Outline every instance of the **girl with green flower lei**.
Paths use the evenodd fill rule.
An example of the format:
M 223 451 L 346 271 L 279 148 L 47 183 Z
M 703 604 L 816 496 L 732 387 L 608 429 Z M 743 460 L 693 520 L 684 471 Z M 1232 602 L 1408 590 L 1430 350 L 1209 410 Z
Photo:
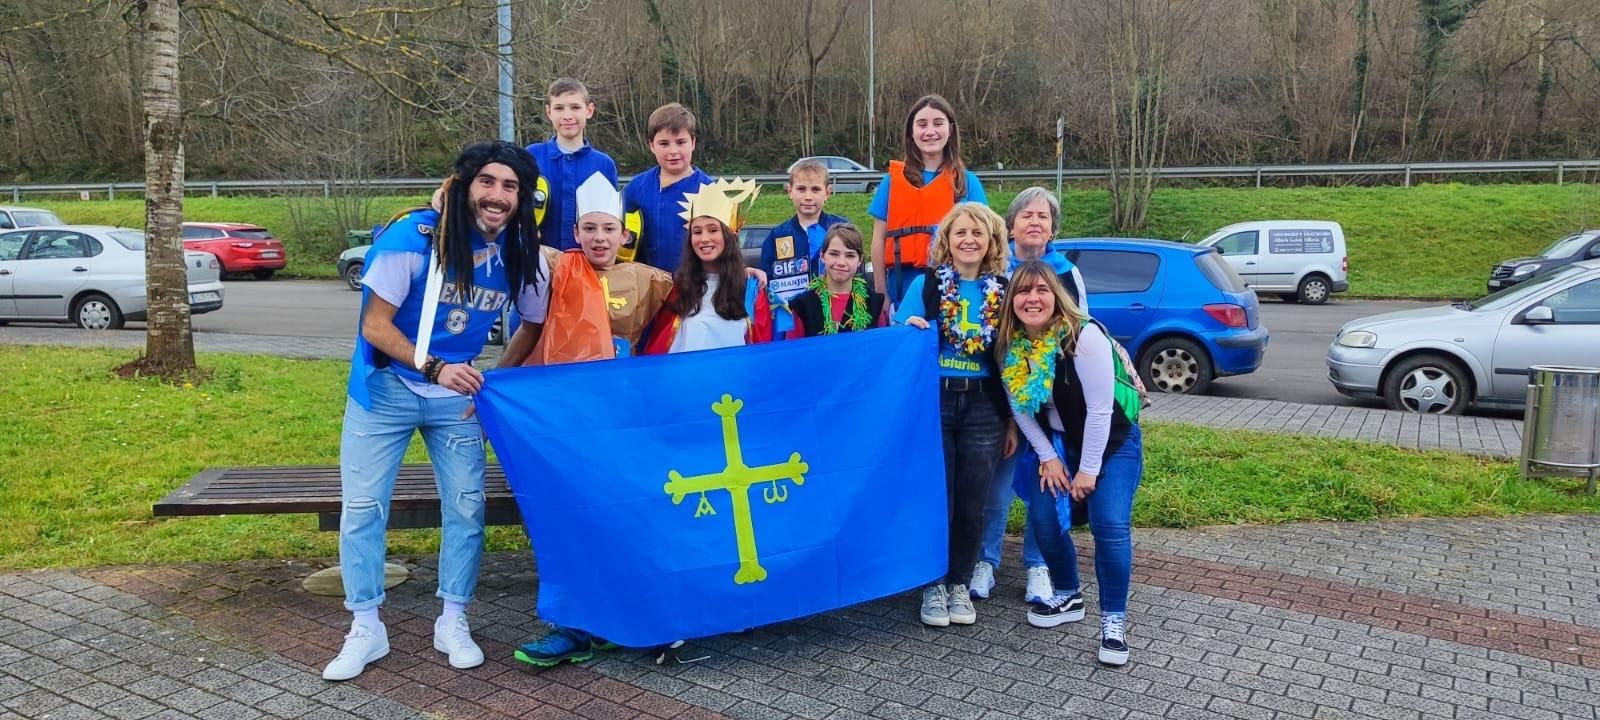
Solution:
M 1135 417 L 1118 405 L 1116 349 L 1103 327 L 1086 316 L 1068 295 L 1055 271 L 1043 261 L 1026 261 L 1012 274 L 994 353 L 1017 426 L 1040 458 L 1038 482 L 1018 480 L 1017 493 L 1027 499 L 1029 524 L 1048 567 L 1056 595 L 1032 604 L 1026 619 L 1035 627 L 1051 627 L 1085 618 L 1076 552 L 1069 532 L 1073 501 L 1082 503 L 1095 541 L 1095 566 L 1102 631 L 1098 658 L 1105 665 L 1125 665 L 1130 657 L 1126 636 L 1127 600 L 1132 571 L 1131 510 L 1143 468 L 1142 435 Z
M 811 337 L 881 327 L 887 324 L 886 303 L 883 295 L 869 291 L 866 279 L 860 273 L 863 254 L 863 238 L 859 229 L 852 224 L 844 223 L 830 227 L 823 239 L 820 260 L 825 272 L 811 280 L 807 290 L 794 297 L 788 304 L 795 325 L 786 338 Z
M 942 218 L 935 235 L 930 271 L 913 279 L 895 314 L 896 322 L 936 332 L 940 383 L 940 405 L 948 507 L 950 512 L 948 571 L 940 583 L 924 589 L 920 618 L 925 625 L 971 624 L 977 620 L 968 584 L 980 551 L 986 502 L 1001 459 L 1015 452 L 1017 436 L 992 352 L 1003 307 L 1005 256 L 1003 219 L 980 203 L 960 203 Z

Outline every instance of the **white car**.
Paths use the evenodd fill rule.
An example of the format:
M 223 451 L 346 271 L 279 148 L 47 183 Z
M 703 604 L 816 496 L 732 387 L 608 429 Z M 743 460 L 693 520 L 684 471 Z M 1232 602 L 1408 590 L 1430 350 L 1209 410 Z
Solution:
M 50 211 L 42 208 L 0 205 L 0 230 L 12 229 L 39 226 L 58 226 L 66 224 L 60 218 Z
M 873 188 L 873 183 L 877 178 L 870 180 L 840 180 L 836 176 L 841 173 L 876 173 L 872 169 L 844 156 L 813 156 L 796 160 L 786 172 L 792 172 L 794 166 L 806 160 L 818 160 L 828 169 L 834 192 L 870 192 Z
M 1226 226 L 1200 241 L 1198 245 L 1215 247 L 1251 289 L 1260 294 L 1278 294 L 1284 301 L 1323 305 L 1331 294 L 1348 290 L 1348 257 L 1344 232 L 1338 222 L 1301 220 L 1249 221 Z
M 76 225 L 35 227 L 0 232 L 0 324 L 11 321 L 65 321 L 90 329 L 118 329 L 128 320 L 138 321 L 146 319 L 145 235 L 141 231 L 117 227 Z M 191 314 L 201 314 L 222 308 L 224 291 L 220 278 L 220 262 L 210 252 L 184 251 Z

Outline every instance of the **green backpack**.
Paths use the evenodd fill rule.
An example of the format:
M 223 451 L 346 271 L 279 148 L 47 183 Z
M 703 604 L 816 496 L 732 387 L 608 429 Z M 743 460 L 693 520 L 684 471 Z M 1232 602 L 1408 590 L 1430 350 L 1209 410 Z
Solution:
M 1080 324 L 1080 328 L 1092 324 L 1098 327 L 1111 344 L 1116 360 L 1114 364 L 1114 377 L 1115 381 L 1114 398 L 1116 404 L 1131 423 L 1137 424 L 1140 411 L 1151 404 L 1148 393 L 1137 372 L 1136 367 L 1125 348 L 1102 323 L 1091 318 L 1085 318 Z

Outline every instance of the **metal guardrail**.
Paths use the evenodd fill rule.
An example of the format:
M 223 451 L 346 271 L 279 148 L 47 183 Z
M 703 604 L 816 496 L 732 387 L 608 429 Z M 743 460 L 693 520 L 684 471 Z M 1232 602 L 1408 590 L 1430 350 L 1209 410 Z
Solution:
M 1373 163 L 1165 167 L 1158 172 L 1162 179 L 1216 179 L 1253 178 L 1258 189 L 1266 178 L 1300 177 L 1400 176 L 1408 188 L 1416 176 L 1444 176 L 1460 174 L 1504 174 L 1551 173 L 1557 185 L 1564 184 L 1567 173 L 1600 173 L 1600 160 L 1534 160 L 1520 161 Z M 399 179 L 333 180 L 277 179 L 273 180 L 188 180 L 185 185 L 189 195 L 206 194 L 215 197 L 222 194 L 308 192 L 331 196 L 336 190 L 365 189 L 380 191 L 428 191 L 439 186 L 439 178 L 407 178 Z M 16 204 L 29 195 L 101 195 L 114 200 L 118 193 L 138 195 L 145 189 L 142 182 L 80 183 L 0 186 L 0 197 L 8 196 Z M 974 171 L 982 181 L 1018 181 L 1053 180 L 1058 176 L 1053 168 L 1007 170 L 979 169 Z M 1063 171 L 1063 179 L 1077 181 L 1110 178 L 1110 168 L 1076 168 Z M 835 183 L 878 182 L 882 172 L 832 173 Z M 781 184 L 787 180 L 787 174 L 769 173 L 743 176 L 764 184 Z M 633 176 L 622 176 L 623 184 Z

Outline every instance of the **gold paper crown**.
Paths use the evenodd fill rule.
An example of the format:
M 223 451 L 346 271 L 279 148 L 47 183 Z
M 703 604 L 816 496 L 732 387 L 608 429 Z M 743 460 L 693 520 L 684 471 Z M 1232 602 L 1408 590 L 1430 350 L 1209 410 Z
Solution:
M 756 181 L 737 178 L 731 181 L 722 178 L 701 187 L 698 193 L 686 193 L 680 204 L 685 208 L 679 215 L 687 222 L 696 217 L 707 216 L 720 220 L 731 230 L 737 232 L 745 222 L 745 217 L 760 191 Z M 743 208 L 740 203 L 748 203 Z

